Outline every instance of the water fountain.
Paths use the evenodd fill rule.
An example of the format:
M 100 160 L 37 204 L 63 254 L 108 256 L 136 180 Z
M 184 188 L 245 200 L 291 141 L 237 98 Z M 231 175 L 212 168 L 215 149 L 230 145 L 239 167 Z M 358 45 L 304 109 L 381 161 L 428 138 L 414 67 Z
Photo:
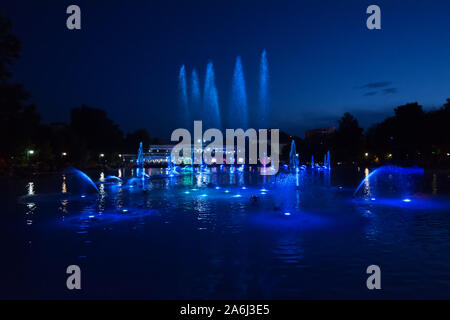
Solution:
M 268 64 L 266 52 L 264 49 L 261 56 L 260 68 L 259 85 L 259 98 L 260 110 L 258 113 L 260 120 L 260 128 L 269 128 L 268 117 L 268 82 L 269 78 L 268 69 Z
M 183 117 L 183 124 L 185 125 L 191 122 L 188 102 L 187 83 L 185 66 L 183 65 L 182 65 L 179 72 L 178 80 L 179 90 L 180 104 L 181 110 Z
M 141 141 L 139 147 L 138 152 L 138 156 L 136 162 L 138 167 L 137 174 L 140 178 L 141 176 L 143 180 L 144 178 L 144 159 L 143 144 Z
M 331 169 L 330 160 L 330 151 L 328 151 L 324 156 L 323 169 L 324 169 L 328 170 Z
M 106 176 L 103 182 L 109 183 L 114 182 L 122 182 L 122 179 L 116 176 L 112 175 L 107 175 L 109 176 Z
M 238 55 L 236 60 L 232 83 L 231 103 L 230 106 L 228 120 L 228 126 L 231 128 L 238 128 L 247 129 L 248 127 L 247 97 L 244 77 L 241 59 Z
M 82 182 L 86 183 L 94 189 L 98 193 L 100 192 L 98 188 L 91 178 L 88 175 L 81 171 L 77 169 L 73 168 L 68 168 L 70 169 L 66 169 L 65 172 L 67 174 L 72 174 L 79 178 Z
M 327 161 L 326 165 L 328 170 L 331 169 L 330 156 L 330 151 L 328 151 L 327 154 Z
M 192 115 L 194 118 L 194 120 L 201 119 L 202 110 L 201 109 L 201 101 L 200 84 L 198 75 L 196 70 L 194 69 L 192 70 L 191 79 L 191 83 L 190 87 L 191 91 L 190 98 L 191 105 Z
M 206 123 L 206 127 L 213 128 L 222 128 L 219 107 L 218 94 L 215 82 L 215 75 L 212 61 L 207 64 L 206 72 L 204 88 L 203 97 L 203 106 L 204 126 Z
M 289 159 L 289 167 L 290 171 L 297 171 L 299 167 L 299 161 L 298 156 L 296 152 L 296 147 L 295 142 L 296 141 L 292 140 L 291 145 L 291 147 Z
M 388 165 L 376 169 L 369 173 L 369 169 L 366 169 L 366 175 L 354 192 L 353 197 L 367 200 L 376 201 L 389 198 L 397 199 L 401 199 L 405 202 L 410 202 L 413 195 L 419 193 L 423 181 L 424 169 L 416 167 L 402 167 Z

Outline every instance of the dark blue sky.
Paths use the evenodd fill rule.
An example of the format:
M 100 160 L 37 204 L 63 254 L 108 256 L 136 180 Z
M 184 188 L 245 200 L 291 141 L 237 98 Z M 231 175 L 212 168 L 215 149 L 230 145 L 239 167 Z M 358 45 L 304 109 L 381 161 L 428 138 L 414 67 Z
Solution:
M 261 0 L 231 1 L 194 1 L 95 0 L 87 1 L 17 1 L 2 5 L 3 12 L 12 19 L 15 33 L 23 40 L 22 58 L 14 65 L 15 80 L 23 82 L 46 121 L 68 121 L 70 108 L 85 104 L 104 109 L 126 132 L 142 127 L 156 135 L 167 138 L 176 125 L 177 77 L 179 67 L 184 63 L 189 73 L 195 66 L 203 82 L 206 63 L 213 60 L 221 107 L 228 107 L 235 57 L 241 55 L 246 80 L 251 118 L 256 118 L 259 58 L 262 50 L 267 49 L 270 72 L 270 101 L 272 126 L 303 136 L 305 129 L 335 125 L 338 118 L 346 111 L 353 112 L 365 127 L 391 114 L 394 107 L 404 103 L 417 101 L 427 107 L 439 107 L 450 94 L 450 1 L 370 1 L 360 0 L 322 1 L 265 1 Z M 71 31 L 66 28 L 66 7 L 71 4 L 79 4 L 82 12 L 82 31 Z M 382 14 L 382 30 L 369 31 L 366 27 L 366 7 L 371 4 L 379 4 Z

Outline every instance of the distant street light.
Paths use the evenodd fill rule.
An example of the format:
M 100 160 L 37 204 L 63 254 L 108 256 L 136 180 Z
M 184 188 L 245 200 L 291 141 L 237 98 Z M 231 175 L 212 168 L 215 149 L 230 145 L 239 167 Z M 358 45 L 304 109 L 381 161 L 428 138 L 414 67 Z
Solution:
M 121 154 L 118 155 L 120 159 L 122 156 Z
M 30 159 L 28 158 L 34 154 L 34 150 L 27 150 L 27 154 L 26 152 L 27 156 L 27 161 Z
M 67 153 L 66 152 L 62 152 L 62 156 L 67 156 Z
M 369 155 L 370 154 L 366 152 L 365 155 L 365 157 L 368 157 Z
M 103 158 L 105 156 L 102 152 L 99 156 L 101 158 Z

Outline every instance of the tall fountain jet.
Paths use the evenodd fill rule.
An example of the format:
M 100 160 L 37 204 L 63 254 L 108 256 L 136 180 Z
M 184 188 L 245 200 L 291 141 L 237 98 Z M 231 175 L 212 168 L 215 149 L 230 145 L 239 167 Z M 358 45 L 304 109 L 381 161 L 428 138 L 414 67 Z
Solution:
M 298 158 L 296 151 L 295 141 L 293 140 L 292 139 L 291 146 L 291 147 L 289 159 L 290 159 L 289 164 L 289 169 L 292 171 L 296 171 L 298 167 L 299 163 Z
M 138 152 L 137 163 L 139 172 L 138 175 L 138 176 L 142 176 L 143 179 L 144 177 L 144 157 L 143 148 L 143 144 L 141 141 L 139 147 Z
M 200 120 L 202 111 L 201 108 L 201 101 L 200 84 L 198 75 L 196 70 L 194 69 L 192 70 L 191 79 L 191 86 L 190 84 L 191 93 L 190 98 L 192 114 L 194 118 L 193 120 Z
M 248 121 L 247 98 L 246 89 L 243 71 L 241 59 L 238 55 L 236 60 L 232 83 L 231 103 L 229 111 L 228 124 L 229 128 L 241 128 L 245 130 L 248 128 Z
M 215 82 L 215 76 L 214 72 L 213 63 L 209 62 L 207 65 L 206 72 L 204 88 L 203 99 L 203 116 L 204 126 L 208 128 L 222 128 L 221 123 L 220 111 L 219 110 L 218 94 Z
M 269 78 L 268 67 L 267 55 L 264 49 L 261 56 L 260 68 L 259 83 L 259 99 L 260 109 L 258 113 L 258 117 L 260 120 L 260 128 L 269 128 L 268 101 L 268 82 Z
M 327 169 L 331 169 L 330 160 L 330 152 L 329 150 L 325 156 L 325 160 L 324 165 L 326 168 Z
M 187 83 L 185 66 L 183 64 L 180 69 L 178 78 L 179 88 L 180 106 L 182 111 L 183 117 L 183 122 L 184 126 L 185 126 L 190 123 L 190 114 L 188 102 Z

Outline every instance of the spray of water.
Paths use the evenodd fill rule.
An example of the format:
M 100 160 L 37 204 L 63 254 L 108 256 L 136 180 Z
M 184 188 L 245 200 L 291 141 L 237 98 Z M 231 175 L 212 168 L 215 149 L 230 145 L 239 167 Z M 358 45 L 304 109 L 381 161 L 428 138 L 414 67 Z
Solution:
M 73 168 L 70 168 L 66 170 L 67 173 L 71 173 L 75 174 L 79 177 L 84 181 L 91 185 L 97 192 L 98 194 L 99 192 L 99 190 L 95 184 L 89 176 L 83 172 L 77 169 Z
M 267 55 L 264 49 L 261 56 L 260 68 L 259 87 L 259 95 L 260 111 L 258 114 L 260 121 L 260 128 L 267 128 L 269 124 L 268 121 L 268 83 L 269 79 L 268 66 Z
M 198 117 L 201 112 L 201 101 L 200 84 L 198 75 L 196 70 L 194 69 L 192 70 L 191 81 L 191 87 L 190 85 L 191 91 L 191 97 L 190 95 L 191 101 L 191 107 L 193 112 L 196 119 L 200 119 Z
M 220 116 L 218 94 L 215 82 L 215 75 L 212 61 L 207 64 L 206 72 L 204 88 L 203 99 L 204 112 L 203 113 L 206 119 L 206 125 L 210 127 L 221 128 L 221 118 Z
M 187 83 L 185 66 L 183 64 L 180 69 L 178 78 L 179 88 L 180 106 L 184 115 L 184 119 L 183 120 L 185 124 L 189 123 L 190 119 L 189 114 L 188 97 L 187 88 Z
M 232 83 L 231 105 L 229 112 L 229 127 L 233 127 L 247 129 L 248 127 L 248 121 L 247 98 L 246 89 L 243 71 L 241 59 L 238 55 L 236 60 Z

